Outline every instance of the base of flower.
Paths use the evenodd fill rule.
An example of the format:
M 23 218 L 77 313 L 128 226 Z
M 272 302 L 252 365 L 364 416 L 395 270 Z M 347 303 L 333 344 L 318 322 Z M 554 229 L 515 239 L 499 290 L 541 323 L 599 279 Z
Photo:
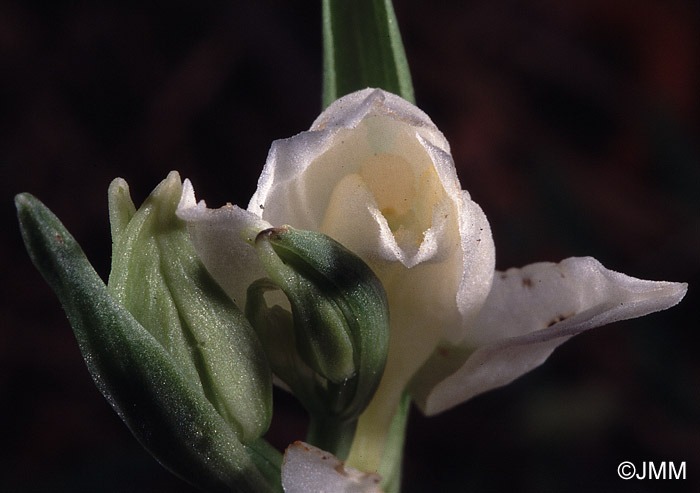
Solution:
M 312 416 L 310 421 L 306 439 L 308 443 L 323 450 L 331 453 L 341 460 L 345 460 L 349 454 L 357 426 L 357 420 L 339 421 L 322 417 L 316 417 Z
M 382 477 L 381 488 L 386 493 L 396 493 L 400 492 L 402 464 L 406 430 L 411 399 L 408 393 L 404 392 L 387 428 L 379 430 L 373 423 L 362 423 L 363 418 L 370 421 L 369 416 L 361 415 L 356 435 L 348 459 L 348 464 L 352 467 L 365 471 L 378 473 Z

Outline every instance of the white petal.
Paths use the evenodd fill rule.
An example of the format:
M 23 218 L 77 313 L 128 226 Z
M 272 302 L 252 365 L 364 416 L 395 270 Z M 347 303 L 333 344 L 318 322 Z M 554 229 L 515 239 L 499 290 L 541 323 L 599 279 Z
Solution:
M 298 440 L 286 449 L 282 466 L 282 485 L 285 493 L 382 493 L 379 487 L 380 477 L 372 473 L 365 473 L 344 465 L 344 463 L 331 454 Z
M 313 123 L 310 130 L 320 130 L 338 128 L 354 128 L 362 119 L 372 115 L 387 115 L 417 128 L 421 136 L 435 146 L 449 154 L 450 150 L 448 142 L 429 117 L 419 108 L 398 96 L 379 89 L 368 88 L 347 95 L 337 100 L 326 109 Z
M 193 189 L 189 180 L 184 180 L 183 193 L 176 213 L 178 217 L 186 222 L 194 245 L 199 257 L 209 272 L 219 284 L 241 309 L 245 308 L 246 291 L 248 286 L 257 279 L 266 276 L 260 266 L 254 248 L 245 242 L 244 235 L 253 237 L 258 232 L 272 226 L 254 214 L 230 204 L 218 209 L 208 209 L 204 201 L 196 202 Z
M 332 174 L 325 180 L 319 180 L 310 184 L 300 178 L 315 158 L 327 151 L 333 142 L 334 133 L 329 131 L 320 132 L 303 132 L 293 137 L 274 141 L 271 146 L 266 162 L 259 178 L 257 188 L 248 205 L 248 210 L 275 225 L 289 224 L 299 229 L 314 230 L 322 220 L 327 197 L 332 190 L 332 183 L 338 171 L 333 169 L 327 171 Z M 318 190 L 308 188 L 313 185 L 317 186 Z
M 420 377 L 415 380 L 412 389 L 417 402 L 426 414 L 436 414 L 485 391 L 505 385 L 544 362 L 554 349 L 571 337 L 583 331 L 617 321 L 641 316 L 672 307 L 682 299 L 687 289 L 684 283 L 660 282 L 641 280 L 608 270 L 592 257 L 566 259 L 559 264 L 540 263 L 496 274 L 491 292 L 468 337 L 460 347 L 439 349 L 421 371 Z M 444 379 L 446 372 L 452 373 Z
M 591 328 L 591 322 L 599 325 L 641 316 L 671 307 L 681 300 L 687 288 L 686 284 L 642 280 L 609 270 L 592 257 L 577 257 L 566 259 L 559 263 L 535 263 L 519 269 L 513 268 L 505 272 L 496 274 L 493 288 L 466 342 L 473 347 L 480 346 L 506 338 L 520 336 L 540 331 L 570 318 L 577 317 L 577 326 L 585 323 L 579 331 Z M 559 324 L 559 328 L 572 324 L 571 320 L 566 324 Z M 590 310 L 601 311 L 596 316 Z M 569 331 L 567 335 L 574 335 L 577 331 Z
M 490 292 L 494 275 L 495 257 L 495 248 L 488 220 L 479 205 L 470 199 L 468 192 L 464 191 L 461 198 L 461 208 L 459 214 L 459 226 L 462 252 L 463 256 L 461 278 L 456 297 L 457 306 L 462 320 L 445 333 L 445 340 L 449 343 L 455 344 L 465 339 L 467 329 L 472 326 L 474 320 L 480 311 Z
M 341 98 L 320 115 L 309 131 L 273 143 L 255 192 L 248 206 L 249 211 L 276 225 L 289 224 L 297 228 L 319 231 L 334 229 L 329 234 L 366 260 L 371 256 L 381 256 L 387 261 L 399 261 L 409 268 L 421 262 L 443 258 L 450 252 L 444 252 L 443 243 L 455 247 L 444 240 L 439 221 L 429 229 L 430 223 L 401 242 L 401 234 L 394 235 L 374 202 L 366 200 L 364 216 L 370 213 L 371 227 L 380 229 L 373 236 L 381 235 L 378 249 L 371 250 L 366 244 L 371 237 L 346 227 L 346 221 L 338 222 L 329 228 L 328 209 L 338 204 L 336 187 L 348 176 L 363 173 L 363 168 L 372 157 L 385 153 L 404 161 L 411 171 L 399 175 L 416 177 L 422 184 L 432 168 L 441 186 L 439 194 L 448 196 L 454 209 L 461 201 L 461 191 L 447 141 L 424 112 L 399 97 L 377 89 L 366 89 Z M 359 238 L 362 251 L 353 248 L 350 244 Z M 362 179 L 372 188 L 372 173 Z M 390 182 L 385 178 L 376 186 L 386 185 Z M 429 202 L 428 209 L 433 204 L 428 197 L 420 197 Z
M 364 259 L 395 258 L 400 254 L 385 219 L 378 213 L 376 202 L 365 184 L 357 174 L 349 174 L 341 179 L 334 188 L 322 222 L 318 231 L 339 240 L 345 247 Z

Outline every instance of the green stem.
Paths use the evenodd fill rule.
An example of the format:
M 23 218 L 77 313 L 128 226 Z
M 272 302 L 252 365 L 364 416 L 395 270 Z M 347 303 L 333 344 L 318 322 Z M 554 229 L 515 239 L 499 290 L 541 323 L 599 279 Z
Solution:
M 357 420 L 351 420 L 341 421 L 311 415 L 306 441 L 310 444 L 320 448 L 331 453 L 342 460 L 346 459 L 350 449 L 357 425 Z
M 398 493 L 400 489 L 403 452 L 406 430 L 411 399 L 407 392 L 404 391 L 392 398 L 374 400 L 365 412 L 360 416 L 357 429 L 347 461 L 348 465 L 361 471 L 378 473 L 382 479 L 381 488 L 386 493 Z
M 403 456 L 406 432 L 411 399 L 408 393 L 404 392 L 396 413 L 393 418 L 390 426 L 382 460 L 379 469 L 379 473 L 382 478 L 382 490 L 386 493 L 399 493 L 401 485 L 401 477 Z

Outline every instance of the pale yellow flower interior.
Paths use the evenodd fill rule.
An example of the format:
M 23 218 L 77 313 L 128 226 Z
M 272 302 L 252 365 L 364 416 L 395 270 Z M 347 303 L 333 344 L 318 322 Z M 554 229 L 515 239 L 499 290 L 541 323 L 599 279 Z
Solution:
M 407 161 L 400 156 L 386 153 L 379 153 L 366 158 L 360 168 L 360 175 L 372 193 L 379 209 L 387 220 L 391 230 L 395 232 L 402 227 L 404 221 L 411 223 L 415 222 L 415 215 L 413 211 L 413 203 L 416 194 L 415 177 L 412 167 Z
M 400 155 L 386 153 L 378 153 L 366 158 L 361 166 L 359 174 L 375 199 L 378 208 L 386 220 L 398 244 L 402 247 L 420 247 L 424 234 L 431 226 L 434 208 L 444 194 L 436 172 L 432 166 L 417 174 L 415 167 Z
M 306 171 L 307 179 L 302 180 L 306 187 L 301 195 L 317 199 L 309 209 L 325 212 L 320 229 L 352 248 L 354 242 L 352 236 L 373 237 L 349 227 L 353 215 L 368 207 L 376 208 L 385 219 L 398 247 L 410 256 L 415 255 L 424 239 L 425 234 L 431 227 L 436 206 L 447 196 L 426 149 L 417 141 L 414 130 L 397 121 L 383 117 L 365 118 L 355 129 L 339 131 L 330 149 L 315 160 Z

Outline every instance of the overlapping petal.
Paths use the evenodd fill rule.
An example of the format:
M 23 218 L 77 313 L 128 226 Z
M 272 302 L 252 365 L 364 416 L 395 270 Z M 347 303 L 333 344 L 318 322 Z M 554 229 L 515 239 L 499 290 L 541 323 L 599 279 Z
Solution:
M 272 226 L 258 216 L 236 206 L 229 204 L 218 209 L 208 209 L 204 200 L 197 203 L 192 185 L 188 179 L 183 182 L 183 191 L 176 213 L 179 218 L 186 221 L 195 249 L 202 262 L 213 277 L 239 307 L 244 307 L 247 287 L 254 281 L 266 275 L 259 264 L 256 252 L 246 240 L 252 241 L 257 233 Z

